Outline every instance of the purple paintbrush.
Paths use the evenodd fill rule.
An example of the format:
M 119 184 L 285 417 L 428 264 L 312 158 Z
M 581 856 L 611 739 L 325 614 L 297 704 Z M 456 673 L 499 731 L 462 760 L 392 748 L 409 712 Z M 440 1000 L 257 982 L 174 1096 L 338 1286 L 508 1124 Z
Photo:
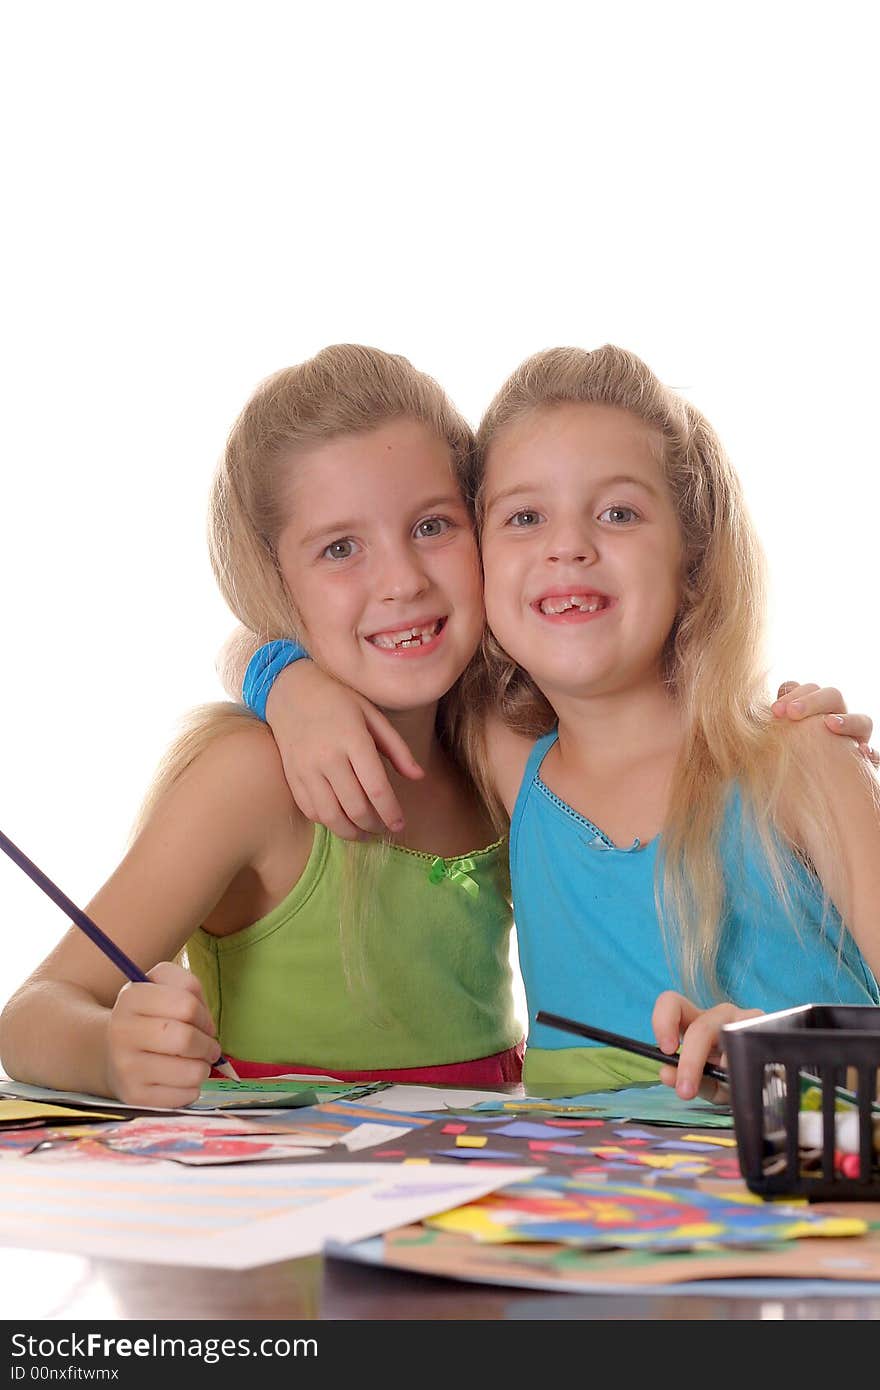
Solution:
M 152 983 L 144 972 L 98 927 L 90 917 L 64 894 L 4 833 L 0 830 L 0 847 L 65 914 L 86 934 L 124 975 L 133 982 Z M 233 1066 L 222 1055 L 212 1067 L 230 1079 L 240 1080 Z

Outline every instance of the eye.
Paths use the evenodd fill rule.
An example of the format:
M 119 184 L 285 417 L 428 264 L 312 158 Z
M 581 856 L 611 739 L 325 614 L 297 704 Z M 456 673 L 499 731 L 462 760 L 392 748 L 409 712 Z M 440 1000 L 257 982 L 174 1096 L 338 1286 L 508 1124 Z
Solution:
M 600 521 L 607 520 L 613 525 L 620 526 L 629 524 L 640 519 L 634 509 L 624 506 L 613 506 L 605 509 L 599 516 Z
M 514 514 L 509 520 L 508 524 L 515 527 L 521 528 L 525 528 L 533 526 L 539 523 L 541 516 L 537 511 L 530 509 L 525 509 Z
M 442 534 L 449 530 L 452 524 L 448 519 L 437 516 L 423 519 L 415 528 L 415 535 L 420 538 L 433 538 Z
M 350 538 L 341 538 L 336 540 L 326 547 L 322 553 L 322 556 L 332 560 L 343 560 L 351 557 L 357 549 L 356 542 Z

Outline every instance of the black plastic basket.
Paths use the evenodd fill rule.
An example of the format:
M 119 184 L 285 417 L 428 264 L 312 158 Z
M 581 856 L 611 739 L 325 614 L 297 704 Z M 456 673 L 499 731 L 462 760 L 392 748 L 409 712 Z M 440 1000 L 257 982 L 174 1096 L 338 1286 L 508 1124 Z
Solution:
M 799 1196 L 817 1200 L 880 1200 L 880 1115 L 876 1102 L 880 1061 L 880 1007 L 809 1004 L 727 1026 L 723 1029 L 740 1166 L 749 1190 L 764 1196 Z M 802 1118 L 801 1099 L 805 1087 L 821 1083 L 821 1107 L 809 1121 Z M 853 1096 L 858 1105 L 841 1108 L 839 1088 Z

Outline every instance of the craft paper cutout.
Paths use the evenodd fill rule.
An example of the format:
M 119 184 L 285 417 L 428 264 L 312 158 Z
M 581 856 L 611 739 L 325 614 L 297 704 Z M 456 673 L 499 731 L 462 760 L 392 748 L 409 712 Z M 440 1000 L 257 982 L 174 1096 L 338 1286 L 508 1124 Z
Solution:
M 453 1149 L 434 1151 L 436 1157 L 443 1158 L 451 1158 L 469 1160 L 499 1160 L 507 1163 L 511 1163 L 511 1153 L 507 1150 L 494 1150 L 487 1148 L 477 1148 L 457 1147 Z
M 562 1138 L 556 1129 L 547 1124 L 515 1120 L 505 1125 L 493 1128 L 492 1133 L 516 1138 L 518 1137 L 539 1140 L 545 1139 L 558 1140 Z
M 482 1110 L 517 1111 L 521 1113 L 543 1111 L 562 1116 L 569 1112 L 580 1113 L 596 1118 L 624 1118 L 656 1123 L 683 1125 L 692 1130 L 695 1126 L 732 1128 L 733 1120 L 728 1107 L 714 1105 L 699 1098 L 686 1102 L 681 1100 L 672 1088 L 659 1084 L 643 1087 L 631 1087 L 612 1092 L 599 1092 L 549 1099 L 538 1096 L 528 1096 L 516 1099 L 483 1101 L 476 1108 Z
M 1 1098 L 0 1103 L 0 1126 L 26 1121 L 37 1120 L 52 1121 L 67 1116 L 85 1119 L 92 1117 L 96 1119 L 117 1119 L 122 1117 L 120 1112 L 114 1112 L 111 1107 L 106 1113 L 102 1114 L 89 1110 L 78 1109 L 64 1106 L 18 1099 Z

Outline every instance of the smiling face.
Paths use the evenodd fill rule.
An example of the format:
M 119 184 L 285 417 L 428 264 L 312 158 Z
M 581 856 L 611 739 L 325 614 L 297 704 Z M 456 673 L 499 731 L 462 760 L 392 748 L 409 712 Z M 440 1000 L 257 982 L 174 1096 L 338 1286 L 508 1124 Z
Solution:
M 303 623 L 303 638 L 311 654 L 334 676 L 388 710 L 418 709 L 437 700 L 452 687 L 476 649 L 484 622 L 478 556 L 470 518 L 451 466 L 449 447 L 418 421 L 398 419 L 364 434 L 344 436 L 298 455 L 290 471 L 287 500 L 290 518 L 277 539 L 278 564 Z
M 660 443 L 657 433 L 629 412 L 605 405 L 568 403 L 541 408 L 503 429 L 489 448 L 484 483 L 484 523 L 482 539 L 486 613 L 489 625 L 506 652 L 529 673 L 547 697 L 615 694 L 660 676 L 663 649 L 675 619 L 680 597 L 681 549 L 679 527 L 659 461 Z

